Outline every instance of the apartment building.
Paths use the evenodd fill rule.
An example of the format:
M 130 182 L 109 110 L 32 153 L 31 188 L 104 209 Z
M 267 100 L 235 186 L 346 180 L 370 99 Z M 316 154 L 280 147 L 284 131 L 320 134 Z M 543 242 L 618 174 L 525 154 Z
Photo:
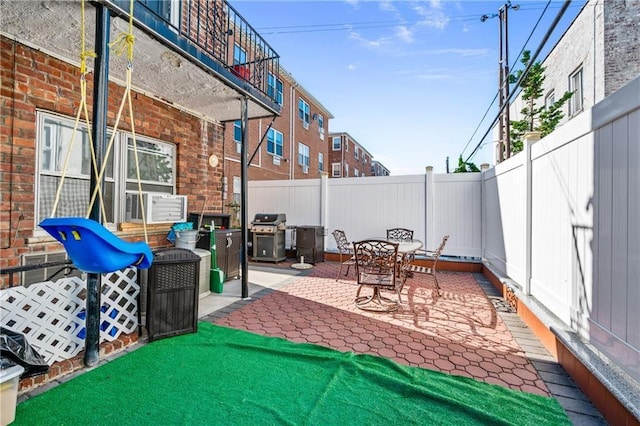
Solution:
M 356 177 L 372 176 L 372 155 L 350 135 L 346 132 L 338 132 L 336 133 L 329 133 L 328 147 L 329 153 L 329 162 L 331 169 L 329 176 L 333 178 Z
M 563 107 L 564 117 L 559 126 L 586 110 L 590 108 L 640 75 L 640 1 L 613 1 L 589 0 L 553 48 L 542 62 L 545 68 L 544 97 L 539 102 L 549 106 L 566 91 L 575 93 Z M 511 121 L 523 119 L 521 112 L 523 105 L 519 94 L 511 104 L 509 112 Z M 493 132 L 495 160 L 499 160 L 498 130 L 496 125 Z
M 288 72 L 280 65 L 279 76 L 270 74 L 268 78 L 268 90 L 276 100 L 281 109 L 280 114 L 252 119 L 248 121 L 248 125 L 244 135 L 241 119 L 225 123 L 224 140 L 223 195 L 226 207 L 231 205 L 236 208 L 240 204 L 241 156 L 243 137 L 247 139 L 248 173 L 248 180 L 288 180 L 318 178 L 327 171 L 328 151 L 327 141 L 330 121 L 334 116 Z
M 375 160 L 372 160 L 371 165 L 371 175 L 374 176 L 388 176 L 390 175 L 390 171 L 380 162 Z

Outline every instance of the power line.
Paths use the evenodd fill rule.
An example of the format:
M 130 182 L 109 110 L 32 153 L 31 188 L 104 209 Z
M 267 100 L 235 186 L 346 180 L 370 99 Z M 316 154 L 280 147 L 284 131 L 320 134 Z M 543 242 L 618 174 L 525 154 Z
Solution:
M 545 14 L 551 3 L 551 0 L 548 0 L 546 5 L 543 10 L 523 46 L 523 47 L 511 66 L 511 69 L 515 68 L 515 66 L 523 53 L 541 21 Z M 497 92 L 483 116 L 474 131 L 469 140 L 466 144 L 462 151 L 461 156 L 462 156 L 473 139 L 478 130 L 494 104 L 497 98 L 499 93 Z M 521 6 L 519 10 L 524 10 Z M 481 139 L 481 141 L 479 145 L 483 144 Z M 478 148 L 476 146 L 475 152 Z
M 550 27 L 540 43 L 536 51 L 532 56 L 528 64 L 521 74 L 519 78 L 515 83 L 516 87 L 520 86 L 521 82 L 526 78 L 532 65 L 534 64 L 542 49 L 553 32 L 555 28 L 566 11 L 572 0 L 565 0 L 565 1 L 561 9 L 556 16 Z M 509 106 L 512 98 L 516 91 L 513 91 L 500 110 L 478 144 L 476 146 L 474 150 L 464 162 L 469 162 L 470 160 L 476 153 L 482 144 L 482 142 L 493 128 L 504 108 Z
M 418 24 L 422 21 L 418 19 L 410 21 L 404 20 L 394 20 L 354 22 L 332 23 L 305 25 L 277 26 L 265 27 L 256 27 L 255 29 L 263 35 L 303 33 L 325 32 L 336 31 L 344 31 L 360 29 L 385 28 L 392 28 L 401 25 L 413 25 Z M 453 21 L 476 21 L 481 17 L 476 14 L 471 14 L 467 15 L 454 15 L 448 17 Z M 526 10 L 531 11 L 549 8 L 550 0 L 545 7 L 535 7 L 531 5 L 524 7 L 520 6 L 520 10 Z M 552 9 L 557 7 L 551 6 Z

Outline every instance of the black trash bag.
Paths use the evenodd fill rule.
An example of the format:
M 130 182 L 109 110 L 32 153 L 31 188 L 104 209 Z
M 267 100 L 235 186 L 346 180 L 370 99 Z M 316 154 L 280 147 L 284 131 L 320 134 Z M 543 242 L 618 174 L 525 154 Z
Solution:
M 23 334 L 1 327 L 0 328 L 0 351 L 3 361 L 6 359 L 24 367 L 25 371 L 20 378 L 25 378 L 47 373 L 49 366 L 41 355 L 34 350 L 28 342 Z

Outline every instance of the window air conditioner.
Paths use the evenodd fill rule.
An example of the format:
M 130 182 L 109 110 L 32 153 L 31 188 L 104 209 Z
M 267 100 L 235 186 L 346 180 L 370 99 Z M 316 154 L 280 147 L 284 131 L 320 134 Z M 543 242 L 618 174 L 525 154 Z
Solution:
M 309 166 L 303 165 L 302 168 L 302 170 L 304 174 L 308 174 L 309 170 Z
M 148 224 L 185 222 L 187 218 L 187 196 L 161 193 L 142 193 L 145 213 L 144 218 Z M 126 202 L 126 222 L 143 222 L 142 208 L 138 193 L 127 193 Z
M 274 154 L 273 159 L 273 164 L 275 165 L 279 165 L 281 164 L 281 160 L 279 156 L 275 156 Z

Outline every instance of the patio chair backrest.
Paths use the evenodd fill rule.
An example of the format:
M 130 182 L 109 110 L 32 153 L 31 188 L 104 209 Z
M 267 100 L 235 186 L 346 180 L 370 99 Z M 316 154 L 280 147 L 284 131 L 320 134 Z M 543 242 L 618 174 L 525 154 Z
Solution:
M 397 260 L 398 254 L 398 243 L 395 243 L 383 240 L 362 240 L 364 241 L 354 242 L 354 248 L 357 278 L 357 284 L 362 285 L 385 287 L 395 289 L 398 264 Z
M 342 230 L 337 229 L 332 232 L 332 233 L 336 241 L 337 247 L 341 253 L 349 253 L 351 250 L 351 246 L 348 240 L 344 231 Z
M 387 229 L 387 239 L 390 240 L 405 241 L 409 241 L 413 240 L 413 230 L 408 229 L 404 228 L 394 228 L 390 229 Z

